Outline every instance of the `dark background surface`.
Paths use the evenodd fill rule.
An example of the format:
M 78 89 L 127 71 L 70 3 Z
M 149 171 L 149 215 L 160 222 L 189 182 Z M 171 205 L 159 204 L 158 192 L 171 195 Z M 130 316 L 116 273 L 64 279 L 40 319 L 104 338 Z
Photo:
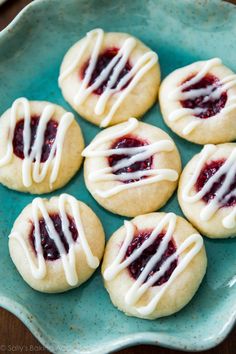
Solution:
M 10 352 L 27 354 L 27 352 L 48 354 L 49 352 L 37 341 L 26 327 L 13 315 L 7 311 L 0 308 L 0 353 L 6 353 Z M 5 4 L 0 7 L 0 30 L 2 30 L 16 15 L 24 6 L 31 2 L 31 0 L 8 0 Z M 236 354 L 236 327 L 234 329 L 225 341 L 215 348 L 201 353 L 210 354 Z M 166 349 L 158 347 L 144 345 L 130 348 L 116 352 L 120 354 L 143 354 L 147 353 L 152 354 L 156 353 L 161 354 L 175 354 L 182 353 L 179 351 Z M 236 4 L 236 0 L 231 0 L 232 3 Z

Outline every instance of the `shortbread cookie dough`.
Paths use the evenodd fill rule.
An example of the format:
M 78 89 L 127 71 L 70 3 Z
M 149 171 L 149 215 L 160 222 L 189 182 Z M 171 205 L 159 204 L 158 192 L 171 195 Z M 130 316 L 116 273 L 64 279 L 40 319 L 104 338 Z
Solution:
M 199 154 L 195 155 L 185 167 L 181 176 L 178 193 L 179 202 L 183 212 L 187 218 L 202 234 L 212 238 L 227 238 L 236 236 L 236 143 L 228 143 L 217 145 L 206 145 Z
M 103 254 L 105 238 L 103 229 L 99 220 L 92 210 L 85 204 L 77 200 L 73 197 L 67 194 L 63 194 L 58 197 L 52 197 L 50 200 L 38 198 L 34 199 L 32 203 L 27 206 L 18 217 L 15 222 L 9 238 L 9 248 L 11 257 L 17 269 L 25 281 L 34 289 L 42 292 L 51 293 L 62 292 L 78 286 L 86 281 L 93 273 L 98 266 Z
M 104 127 L 126 121 L 130 116 L 140 117 L 153 105 L 157 98 L 160 81 L 160 71 L 157 54 L 152 51 L 140 41 L 129 34 L 123 33 L 106 33 L 101 29 L 95 29 L 87 33 L 86 37 L 77 42 L 66 54 L 61 65 L 59 80 L 59 85 L 65 99 L 82 117 L 95 124 Z
M 186 220 L 171 213 L 152 213 L 136 217 L 130 221 L 125 221 L 124 225 L 113 234 L 106 247 L 102 268 L 102 272 L 106 288 L 114 305 L 128 315 L 148 319 L 154 319 L 173 314 L 180 310 L 190 301 L 197 290 L 205 274 L 207 263 L 206 255 L 202 237 L 197 232 Z
M 181 171 L 181 163 L 179 153 L 172 139 L 162 130 L 154 126 L 140 122 L 134 118 L 130 118 L 128 121 L 106 129 L 99 133 L 90 144 L 81 154 L 86 157 L 84 165 L 84 174 L 86 186 L 98 203 L 108 210 L 114 213 L 126 216 L 134 216 L 157 210 L 165 204 L 173 193 L 177 186 L 179 175 Z
M 215 144 L 229 142 L 236 139 L 236 126 L 235 122 L 236 112 L 236 75 L 228 68 L 224 65 L 220 59 L 216 58 L 205 61 L 200 61 L 176 70 L 166 77 L 161 85 L 159 96 L 160 105 L 162 114 L 167 125 L 177 134 L 185 139 L 198 144 L 207 144 L 211 143 Z
M 0 119 L 0 182 L 9 188 L 20 191 L 38 194 L 50 192 L 63 186 L 71 179 L 81 166 L 82 160 L 81 153 L 84 147 L 83 137 L 79 126 L 75 120 L 73 114 L 65 111 L 62 107 L 52 103 L 41 101 L 29 101 L 25 98 L 18 98 L 12 105 L 12 107 L 5 112 Z

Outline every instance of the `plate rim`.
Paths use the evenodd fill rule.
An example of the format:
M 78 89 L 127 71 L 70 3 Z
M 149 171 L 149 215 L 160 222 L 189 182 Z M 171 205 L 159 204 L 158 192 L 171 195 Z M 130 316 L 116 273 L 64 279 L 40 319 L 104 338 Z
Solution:
M 176 337 L 166 333 L 154 332 L 148 331 L 130 334 L 125 336 L 121 336 L 117 339 L 112 339 L 93 350 L 73 350 L 71 354 L 87 353 L 94 354 L 100 354 L 109 353 L 136 345 L 147 344 L 172 349 L 174 349 L 191 352 L 198 352 L 208 350 L 217 346 L 224 341 L 236 324 L 236 310 L 228 320 L 221 330 L 217 333 L 201 340 L 201 345 L 195 343 L 194 345 L 184 342 L 183 340 L 177 344 L 171 344 Z M 6 296 L 0 294 L 0 306 L 16 316 L 29 330 L 42 345 L 50 351 L 59 354 L 64 354 L 64 351 L 59 350 L 59 345 L 47 335 L 36 319 L 26 307 Z M 0 41 L 14 29 L 17 29 L 20 22 L 28 13 L 33 8 L 35 8 L 49 2 L 49 0 L 34 0 L 25 6 L 5 28 L 0 33 Z M 225 2 L 224 6 L 228 6 L 232 8 L 236 7 L 233 3 Z
M 109 353 L 136 345 L 143 345 L 147 344 L 151 345 L 164 347 L 164 348 L 181 350 L 187 352 L 201 352 L 215 347 L 221 343 L 233 329 L 236 319 L 236 313 L 234 313 L 220 332 L 203 339 L 200 345 L 189 346 L 187 342 L 183 342 L 179 343 L 178 347 L 170 342 L 176 337 L 164 333 L 152 332 L 143 332 L 131 334 L 126 336 L 122 336 L 117 339 L 106 342 L 94 350 L 75 350 L 71 351 L 71 354 L 83 353 L 98 354 L 102 354 Z M 38 323 L 36 318 L 24 306 L 5 296 L 0 295 L 0 307 L 4 308 L 17 317 L 30 331 L 41 344 L 50 351 L 56 354 L 64 354 L 64 351 L 59 349 L 60 346 L 48 336 Z

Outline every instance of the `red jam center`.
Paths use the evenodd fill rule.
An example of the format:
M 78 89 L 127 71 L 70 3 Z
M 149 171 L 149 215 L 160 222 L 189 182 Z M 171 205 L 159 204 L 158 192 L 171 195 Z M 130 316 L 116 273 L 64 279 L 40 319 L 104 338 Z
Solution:
M 92 73 L 91 79 L 90 80 L 88 86 L 91 86 L 96 80 L 100 75 L 102 71 L 106 68 L 111 61 L 117 54 L 119 50 L 118 48 L 109 48 L 101 54 L 99 56 L 95 67 Z M 121 71 L 116 81 L 112 87 L 112 89 L 115 89 L 119 83 L 122 78 L 130 71 L 132 67 L 128 60 L 124 67 Z M 115 67 L 113 67 L 110 71 L 108 76 L 107 77 L 96 90 L 92 92 L 98 95 L 101 95 L 104 91 L 111 76 L 113 72 Z M 81 78 L 84 79 L 86 72 L 87 69 L 89 65 L 89 61 L 87 62 L 86 62 L 81 72 Z M 128 83 L 122 87 L 122 89 L 126 88 L 128 84 Z
M 205 165 L 200 174 L 197 180 L 195 187 L 198 193 L 198 191 L 200 191 L 210 178 L 218 171 L 220 167 L 224 164 L 225 160 L 221 159 L 223 160 L 212 161 L 209 163 L 205 164 Z M 236 174 L 232 182 L 226 192 L 223 196 L 220 201 L 219 201 L 222 207 L 227 207 L 232 206 L 236 204 L 236 196 L 231 196 L 233 197 L 227 198 L 227 197 L 231 192 L 236 190 Z M 216 193 L 222 185 L 225 179 L 226 175 L 224 173 L 219 179 L 218 181 L 213 184 L 209 192 L 204 195 L 202 199 L 207 203 L 216 197 Z
M 112 149 L 129 148 L 139 147 L 144 146 L 149 144 L 145 141 L 139 138 L 129 135 L 125 136 L 123 136 L 123 137 L 114 142 L 110 148 Z M 153 156 L 150 157 L 143 161 L 138 161 L 130 165 L 130 166 L 119 169 L 113 172 L 116 176 L 117 175 L 124 173 L 129 173 L 144 170 L 150 170 L 152 167 Z M 119 155 L 113 154 L 115 155 L 111 155 L 108 159 L 109 167 L 113 167 L 122 159 L 130 157 L 130 156 L 123 154 L 125 155 Z M 125 183 L 129 183 L 134 182 L 147 177 L 148 176 L 144 176 L 137 179 L 135 179 L 123 181 Z
M 43 218 L 39 220 L 40 235 L 41 239 L 41 243 L 43 251 L 43 255 L 45 260 L 53 261 L 60 258 L 60 254 L 53 239 L 51 239 L 49 235 L 47 226 Z M 69 246 L 63 231 L 62 228 L 61 218 L 60 218 L 59 214 L 51 214 L 50 217 L 59 236 L 64 246 L 67 254 L 69 250 Z M 67 216 L 69 221 L 69 229 L 71 233 L 73 240 L 76 241 L 78 237 L 78 232 L 73 219 Z M 30 235 L 30 242 L 36 254 L 35 243 L 35 228 L 33 224 L 32 229 Z
M 222 92 L 219 98 L 214 98 L 207 100 L 205 95 L 200 96 L 192 99 L 188 99 L 180 101 L 181 105 L 185 108 L 193 109 L 198 108 L 202 108 L 202 111 L 198 114 L 194 115 L 198 117 L 204 119 L 210 118 L 220 112 L 224 107 L 226 103 L 227 99 L 227 92 Z M 219 79 L 211 74 L 207 74 L 198 82 L 182 90 L 182 92 L 187 92 L 191 90 L 203 89 L 212 86 L 213 88 L 212 93 L 221 86 Z M 184 83 L 192 79 L 195 76 L 190 76 L 187 80 L 182 83 Z
M 51 119 L 47 124 L 44 136 L 44 142 L 41 155 L 41 162 L 45 162 L 48 159 L 51 149 L 56 137 L 58 124 L 57 122 Z M 20 158 L 24 160 L 24 141 L 23 137 L 24 123 L 24 118 L 23 120 L 18 121 L 15 127 L 13 141 L 13 150 L 15 155 Z M 30 153 L 35 140 L 40 117 L 36 116 L 31 117 L 31 121 L 30 125 L 31 133 L 30 148 L 28 153 Z
M 144 268 L 153 255 L 156 253 L 165 234 L 164 232 L 159 234 L 153 243 L 149 247 L 145 249 L 140 257 L 130 264 L 129 268 L 129 272 L 132 278 L 137 279 L 144 269 Z M 150 237 L 152 230 L 145 230 L 139 232 L 134 238 L 132 242 L 127 249 L 126 258 L 130 256 L 136 249 L 140 248 L 144 241 Z M 176 247 L 173 239 L 171 239 L 168 244 L 168 246 L 166 250 L 162 256 L 160 260 L 154 267 L 148 275 L 145 282 L 157 272 L 165 261 L 176 251 Z M 176 267 L 178 263 L 177 257 L 170 265 L 168 269 L 152 286 L 159 286 L 167 282 Z

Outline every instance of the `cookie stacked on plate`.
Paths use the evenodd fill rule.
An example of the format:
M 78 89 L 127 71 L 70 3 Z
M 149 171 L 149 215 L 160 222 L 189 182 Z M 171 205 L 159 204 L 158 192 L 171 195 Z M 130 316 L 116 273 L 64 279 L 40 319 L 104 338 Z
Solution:
M 207 262 L 203 239 L 198 231 L 210 237 L 230 237 L 236 233 L 236 147 L 232 142 L 236 137 L 234 118 L 236 111 L 236 76 L 217 59 L 195 63 L 171 73 L 160 85 L 160 69 L 157 54 L 133 36 L 123 33 L 105 33 L 100 28 L 91 31 L 67 52 L 62 63 L 59 78 L 59 85 L 65 99 L 82 117 L 104 129 L 84 148 L 83 136 L 73 114 L 52 103 L 28 100 L 24 98 L 17 99 L 0 119 L 0 182 L 15 190 L 37 194 L 51 192 L 65 185 L 79 169 L 85 156 L 84 175 L 86 187 L 97 202 L 110 212 L 135 219 L 125 222 L 111 237 L 104 251 L 105 237 L 101 222 L 88 206 L 65 193 L 50 199 L 35 198 L 22 212 L 16 220 L 9 238 L 10 254 L 18 270 L 26 282 L 35 289 L 44 292 L 62 292 L 78 286 L 87 280 L 98 266 L 104 254 L 102 273 L 105 285 L 115 306 L 129 315 L 149 319 L 153 319 L 175 313 L 189 302 L 197 290 L 205 274 Z M 192 158 L 181 174 L 181 159 L 176 144 L 167 133 L 156 126 L 138 121 L 157 100 L 158 92 L 161 109 L 165 122 L 174 132 L 193 143 L 206 144 L 201 153 Z M 166 204 L 178 186 L 179 177 L 178 199 L 181 207 L 189 222 L 171 211 L 164 213 L 156 211 Z

